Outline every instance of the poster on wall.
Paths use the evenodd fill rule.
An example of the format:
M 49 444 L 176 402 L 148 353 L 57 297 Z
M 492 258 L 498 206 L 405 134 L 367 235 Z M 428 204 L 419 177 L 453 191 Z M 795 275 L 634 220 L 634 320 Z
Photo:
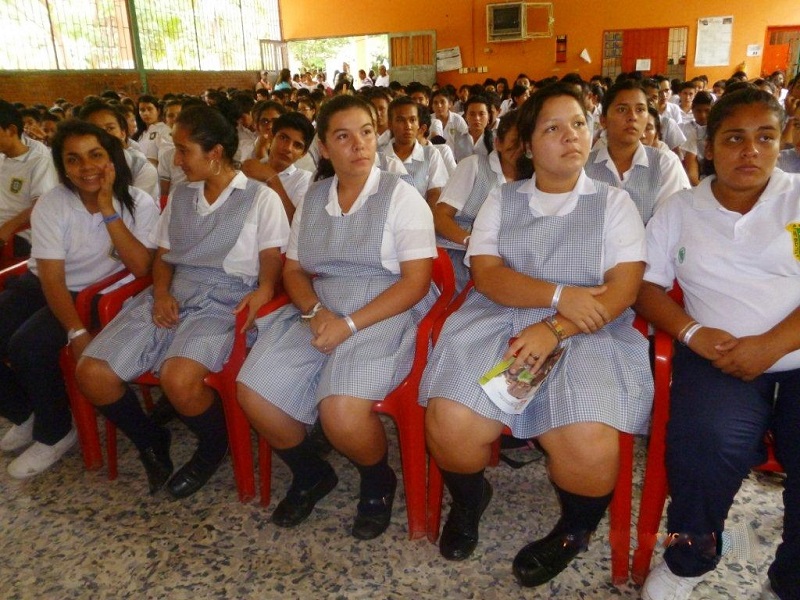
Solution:
M 730 53 L 732 38 L 733 17 L 728 15 L 723 17 L 709 17 L 698 19 L 695 62 L 695 67 L 729 66 L 730 62 Z
M 437 72 L 441 72 L 461 69 L 462 63 L 460 47 L 455 47 L 442 49 L 437 51 L 436 54 Z

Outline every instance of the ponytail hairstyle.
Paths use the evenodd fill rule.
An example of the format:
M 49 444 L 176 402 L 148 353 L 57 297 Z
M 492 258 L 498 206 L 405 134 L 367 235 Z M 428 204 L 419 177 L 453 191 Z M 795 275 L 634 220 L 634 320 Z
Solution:
M 59 123 L 51 143 L 52 157 L 60 182 L 72 191 L 76 193 L 76 187 L 67 177 L 63 154 L 66 141 L 73 137 L 94 136 L 100 145 L 107 153 L 114 167 L 115 177 L 112 189 L 114 195 L 121 204 L 121 212 L 127 209 L 133 217 L 135 212 L 135 203 L 129 189 L 133 180 L 132 174 L 126 160 L 121 141 L 94 124 L 77 119 L 69 119 Z
M 323 104 L 318 113 L 317 118 L 317 135 L 319 140 L 324 144 L 329 131 L 331 118 L 338 113 L 355 108 L 363 110 L 369 117 L 374 127 L 374 122 L 373 109 L 372 105 L 359 96 L 345 95 L 339 95 L 332 98 Z M 332 177 L 335 173 L 333 165 L 329 159 L 320 156 L 317 166 L 317 170 L 314 179 L 316 181 Z
M 755 87 L 751 83 L 743 88 L 725 93 L 718 101 L 713 104 L 708 119 L 706 129 L 706 149 L 713 147 L 714 140 L 723 122 L 742 106 L 761 105 L 774 113 L 778 119 L 780 132 L 785 127 L 786 115 L 784 109 L 773 94 Z M 707 159 L 702 162 L 704 175 L 716 175 L 713 160 Z

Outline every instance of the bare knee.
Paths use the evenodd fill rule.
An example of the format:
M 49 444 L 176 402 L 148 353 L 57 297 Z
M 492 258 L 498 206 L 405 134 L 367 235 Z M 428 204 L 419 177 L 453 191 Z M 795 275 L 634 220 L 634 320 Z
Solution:
M 600 423 L 579 423 L 551 430 L 538 438 L 548 455 L 548 460 L 552 478 L 563 488 L 578 492 L 583 491 L 595 495 L 613 489 L 617 476 L 619 464 L 619 433 L 610 426 Z
M 79 361 L 76 368 L 76 379 L 80 390 L 91 403 L 99 405 L 108 404 L 118 399 L 124 392 L 124 383 L 105 361 L 89 357 L 82 357 Z
M 170 359 L 164 363 L 160 373 L 160 383 L 169 400 L 181 414 L 194 414 L 203 410 L 213 401 L 213 392 L 204 384 L 204 379 L 209 371 L 194 361 Z
M 472 464 L 488 462 L 490 446 L 502 432 L 502 423 L 485 418 L 464 405 L 445 398 L 433 398 L 429 402 L 426 414 L 426 438 L 430 452 L 440 464 L 458 463 L 464 460 Z

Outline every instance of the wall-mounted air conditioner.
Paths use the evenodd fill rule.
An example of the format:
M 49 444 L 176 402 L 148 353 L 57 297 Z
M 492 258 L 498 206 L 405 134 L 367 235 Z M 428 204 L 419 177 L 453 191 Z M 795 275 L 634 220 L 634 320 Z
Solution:
M 515 2 L 516 3 L 487 4 L 487 40 L 491 42 L 508 41 L 517 41 L 525 39 L 527 34 L 527 27 L 526 22 L 527 12 L 525 3 Z
M 502 3 L 487 4 L 486 8 L 487 14 L 487 41 L 492 42 L 520 41 L 535 38 L 553 37 L 554 32 L 553 3 L 511 2 Z

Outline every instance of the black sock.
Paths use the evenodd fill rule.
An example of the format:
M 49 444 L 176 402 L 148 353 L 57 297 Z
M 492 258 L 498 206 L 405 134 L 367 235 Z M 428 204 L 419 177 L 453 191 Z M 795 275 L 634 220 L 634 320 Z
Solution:
M 482 501 L 484 489 L 484 468 L 479 471 L 472 473 L 457 473 L 441 470 L 442 477 L 453 499 L 453 502 L 471 510 L 478 510 Z
M 354 463 L 360 475 L 360 496 L 363 498 L 379 498 L 388 494 L 391 490 L 396 480 L 393 470 L 388 466 L 388 452 L 378 462 L 373 465 L 365 466 Z
M 215 398 L 210 407 L 204 413 L 194 416 L 179 415 L 181 419 L 198 438 L 198 447 L 194 454 L 209 464 L 219 463 L 223 458 L 228 448 L 227 430 L 222 402 L 215 393 Z
M 154 424 L 144 412 L 135 393 L 130 387 L 126 386 L 126 390 L 122 397 L 110 404 L 97 407 L 101 414 L 116 425 L 131 441 L 137 448 L 141 452 L 152 446 L 165 443 L 168 438 L 168 431 Z
M 553 484 L 560 502 L 562 513 L 560 520 L 556 526 L 556 530 L 571 533 L 584 533 L 594 531 L 605 513 L 613 497 L 613 492 L 604 496 L 596 497 L 586 496 L 570 493 Z
M 318 456 L 315 446 L 309 437 L 305 437 L 300 444 L 286 449 L 275 449 L 275 453 L 284 461 L 292 472 L 293 478 L 291 489 L 306 490 L 314 486 L 331 468 L 327 462 Z

